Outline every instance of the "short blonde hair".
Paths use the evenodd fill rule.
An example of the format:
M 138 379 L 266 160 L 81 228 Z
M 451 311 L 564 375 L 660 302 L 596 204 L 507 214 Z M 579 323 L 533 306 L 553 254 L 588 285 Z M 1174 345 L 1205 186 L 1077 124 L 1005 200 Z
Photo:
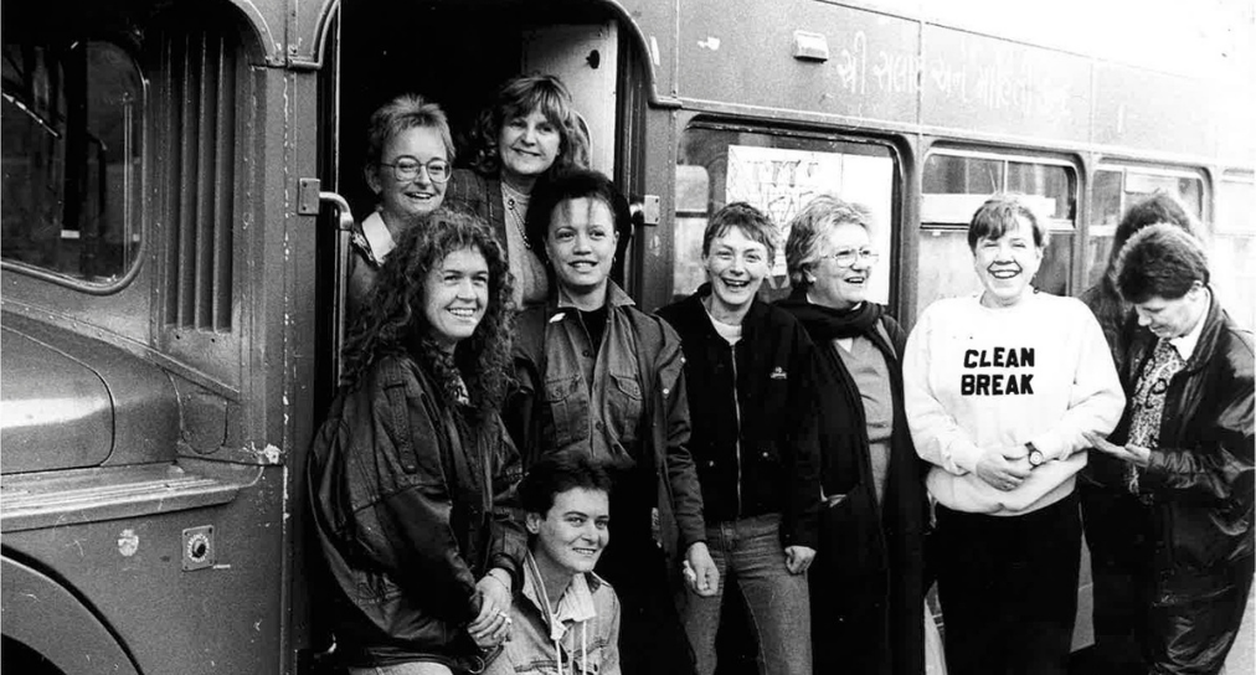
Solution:
M 831 194 L 821 194 L 812 199 L 804 208 L 791 219 L 788 225 L 790 231 L 785 247 L 786 262 L 791 285 L 805 290 L 811 285 L 804 273 L 814 265 L 820 254 L 820 241 L 836 225 L 846 223 L 857 224 L 872 234 L 870 209 L 860 204 L 844 201 Z

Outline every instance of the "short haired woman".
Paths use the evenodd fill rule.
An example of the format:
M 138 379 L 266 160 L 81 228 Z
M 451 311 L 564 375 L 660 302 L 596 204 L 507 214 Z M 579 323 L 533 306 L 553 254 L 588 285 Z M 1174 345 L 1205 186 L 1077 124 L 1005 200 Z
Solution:
M 500 247 L 478 218 L 441 210 L 427 216 L 420 226 L 407 229 L 385 263 L 372 298 L 346 348 L 346 385 L 338 394 L 313 444 L 307 470 L 318 574 L 313 586 L 320 616 L 328 617 L 336 642 L 336 657 L 355 675 L 385 669 L 398 675 L 435 675 L 480 672 L 484 653 L 500 644 L 508 632 L 511 589 L 518 587 L 526 544 L 522 530 L 513 515 L 520 463 L 496 413 L 505 393 L 510 345 L 509 278 Z
M 674 330 L 662 320 L 637 310 L 630 297 L 609 278 L 617 243 L 632 227 L 627 202 L 605 175 L 590 171 L 571 171 L 537 187 L 528 215 L 528 236 L 551 269 L 552 283 L 547 304 L 526 309 L 519 317 L 515 359 L 518 387 L 507 406 L 507 421 L 528 465 L 544 454 L 563 451 L 582 453 L 608 465 L 615 483 L 611 506 L 616 525 L 616 542 L 602 558 L 597 571 L 616 588 L 624 604 L 620 648 L 625 673 L 692 673 L 692 656 L 674 604 L 670 575 L 681 570 L 680 556 L 694 569 L 689 585 L 698 594 L 714 594 L 719 576 L 707 549 L 700 488 L 688 446 L 690 419 L 688 412 L 680 341 Z
M 365 180 L 379 201 L 377 209 L 363 221 L 350 239 L 353 253 L 349 261 L 347 309 L 349 317 L 356 317 L 363 300 L 375 282 L 380 268 L 406 229 L 442 205 L 455 156 L 455 150 L 446 116 L 439 106 L 416 94 L 402 94 L 381 106 L 371 115 L 368 128 Z
M 819 491 L 818 445 L 814 430 L 816 400 L 810 377 L 814 367 L 815 349 L 800 323 L 788 312 L 756 298 L 776 252 L 776 227 L 765 214 L 749 204 L 737 202 L 722 207 L 711 216 L 703 237 L 702 258 L 708 279 L 691 297 L 663 308 L 657 313 L 675 328 L 683 344 L 692 433 L 690 441 L 702 489 L 707 541 L 723 582 L 734 578 L 758 637 L 760 673 L 809 675 L 813 666 L 807 571 L 815 555 L 818 537 L 815 509 Z M 695 654 L 700 675 L 716 672 L 716 637 L 720 622 L 723 586 L 711 597 L 686 597 L 681 614 Z
M 614 675 L 620 674 L 618 646 L 621 604 L 613 588 L 592 572 L 610 539 L 610 474 L 586 455 L 575 453 L 553 453 L 533 463 L 519 489 L 529 541 L 522 586 L 511 611 L 511 632 L 502 654 L 489 665 L 485 675 L 508 675 L 544 672 Z
M 1083 292 L 1079 297 L 1092 310 L 1104 331 L 1118 369 L 1121 369 L 1126 346 L 1121 343 L 1121 332 L 1126 320 L 1133 311 L 1129 303 L 1122 299 L 1116 285 L 1117 259 L 1124 245 L 1132 236 L 1145 227 L 1157 223 L 1170 223 L 1190 234 L 1196 234 L 1199 225 L 1179 201 L 1168 194 L 1156 193 L 1130 206 L 1115 229 L 1106 268 L 1103 277 L 1095 284 Z
M 1141 582 L 1130 576 L 1132 570 L 1141 569 L 1141 544 L 1148 534 L 1134 523 L 1144 522 L 1145 506 L 1127 488 L 1125 462 L 1102 453 L 1092 453 L 1078 483 L 1085 536 L 1090 554 L 1094 599 L 1094 661 L 1110 673 L 1142 673 L 1141 636 L 1145 631 L 1145 618 L 1140 610 Z M 1126 242 L 1143 228 L 1159 223 L 1168 223 L 1193 234 L 1198 226 L 1180 202 L 1168 194 L 1158 193 L 1139 201 L 1129 208 L 1115 230 L 1107 266 L 1101 279 L 1078 297 L 1092 310 L 1103 330 L 1118 371 L 1122 371 L 1128 348 L 1127 323 L 1135 311 L 1131 303 L 1122 297 L 1117 287 L 1118 258 Z
M 879 253 L 872 247 L 871 218 L 865 208 L 826 194 L 814 198 L 791 221 L 785 257 L 793 291 L 777 306 L 797 317 L 816 346 L 817 360 L 812 396 L 819 406 L 820 481 L 825 503 L 820 505 L 819 549 L 810 574 L 815 673 L 837 672 L 918 675 L 924 668 L 924 606 L 923 545 L 927 510 L 920 461 L 912 447 L 903 410 L 901 360 L 906 334 L 885 308 L 869 299 L 867 290 Z
M 908 341 L 904 361 L 906 412 L 917 452 L 932 465 L 927 477 L 928 490 L 937 501 L 938 585 L 945 625 L 947 669 L 957 673 L 1066 673 L 1076 611 L 1081 533 L 1074 476 L 1086 464 L 1087 432 L 1107 433 L 1119 419 L 1125 401 L 1102 331 L 1089 309 L 1078 300 L 1037 291 L 1031 282 L 1041 263 L 1048 235 L 1044 222 L 1016 196 L 998 195 L 986 201 L 974 214 L 967 233 L 975 271 L 984 289 L 979 295 L 938 300 L 923 311 Z
M 543 304 L 548 294 L 548 277 L 535 243 L 526 233 L 525 222 L 533 189 L 538 181 L 564 171 L 588 166 L 588 139 L 567 88 L 557 76 L 534 73 L 513 77 L 500 88 L 492 105 L 481 113 L 471 135 L 472 154 L 471 169 L 456 170 L 449 191 L 450 203 L 475 213 L 485 219 L 506 247 L 511 271 L 516 280 L 513 299 L 518 307 Z
M 1116 286 L 1136 312 L 1126 327 L 1131 338 L 1123 378 L 1131 402 L 1110 442 L 1097 434 L 1088 435 L 1096 450 L 1123 463 L 1128 493 L 1137 498 L 1140 509 L 1129 514 L 1124 527 L 1143 536 L 1130 538 L 1123 573 L 1136 584 L 1127 598 L 1141 629 L 1134 634 L 1138 649 L 1128 651 L 1128 662 L 1112 664 L 1139 673 L 1220 673 L 1241 624 L 1253 578 L 1253 464 L 1253 340 L 1251 332 L 1235 326 L 1209 287 L 1210 272 L 1202 243 L 1173 224 L 1156 224 L 1139 231 L 1125 244 L 1117 260 Z

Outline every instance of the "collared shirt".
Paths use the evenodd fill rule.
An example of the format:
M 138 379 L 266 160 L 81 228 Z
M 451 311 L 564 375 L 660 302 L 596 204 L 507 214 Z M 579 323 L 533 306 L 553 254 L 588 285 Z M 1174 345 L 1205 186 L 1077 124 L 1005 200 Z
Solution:
M 547 620 L 549 631 L 549 638 L 554 641 L 562 640 L 568 629 L 575 624 L 587 621 L 595 617 L 597 613 L 592 594 L 584 574 L 576 574 L 551 611 L 548 601 L 548 593 L 534 557 L 530 551 L 526 557 L 526 569 L 522 593 L 527 600 L 531 601 Z
M 382 265 L 387 255 L 394 249 L 396 244 L 380 212 L 376 211 L 366 218 L 361 225 L 363 237 L 365 238 L 371 256 L 376 265 Z
M 1170 343 L 1174 346 L 1183 361 L 1189 361 L 1194 351 L 1202 333 L 1209 306 L 1212 301 L 1211 292 L 1194 327 L 1185 335 L 1170 339 Z
M 581 675 L 620 675 L 618 644 L 620 620 L 620 603 L 611 586 L 592 572 L 576 574 L 551 613 L 546 602 L 542 579 L 530 551 L 524 566 L 524 580 L 520 595 L 511 605 L 510 613 L 512 620 L 510 636 L 499 656 L 488 664 L 484 675 L 547 675 L 577 673 Z

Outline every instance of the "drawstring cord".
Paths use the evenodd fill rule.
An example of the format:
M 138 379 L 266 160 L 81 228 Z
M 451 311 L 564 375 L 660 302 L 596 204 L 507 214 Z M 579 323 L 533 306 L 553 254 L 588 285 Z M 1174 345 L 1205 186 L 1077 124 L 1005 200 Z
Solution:
M 560 636 L 556 636 L 553 627 L 558 623 L 557 614 L 552 610 L 547 590 L 542 577 L 534 559 L 529 555 L 527 560 L 534 572 L 533 576 L 539 586 L 548 619 L 551 637 L 554 645 L 557 662 L 557 675 L 563 675 L 563 660 Z M 588 675 L 587 640 L 588 620 L 581 621 L 581 675 Z M 569 665 L 571 675 L 575 675 L 574 655 Z

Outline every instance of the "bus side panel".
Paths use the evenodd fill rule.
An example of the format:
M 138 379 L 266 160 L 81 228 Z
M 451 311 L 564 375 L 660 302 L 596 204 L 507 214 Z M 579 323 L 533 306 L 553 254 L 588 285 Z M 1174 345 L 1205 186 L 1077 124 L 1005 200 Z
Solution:
M 922 124 L 978 132 L 984 135 L 1029 136 L 1056 141 L 1086 142 L 1090 119 L 1091 67 L 1087 58 L 927 24 L 923 32 Z
M 284 467 L 259 468 L 256 480 L 228 503 L 205 509 L 163 512 L 122 519 L 4 533 L 5 548 L 56 571 L 59 580 L 80 597 L 89 599 L 97 613 L 131 653 L 143 673 L 278 673 L 281 623 L 280 565 L 285 551 L 277 530 L 281 526 Z M 41 615 L 9 616 L 9 569 L 5 567 L 5 630 L 33 631 L 47 625 L 57 625 L 56 640 L 79 650 L 56 606 L 42 604 L 28 609 Z M 185 548 L 196 545 L 185 540 L 185 529 L 212 527 L 212 557 L 203 568 L 184 570 Z
M 1096 64 L 1095 88 L 1096 94 L 1092 141 L 1104 145 L 1121 146 L 1170 153 L 1215 155 L 1218 151 L 1216 128 L 1212 123 L 1214 102 L 1219 102 L 1213 90 L 1202 81 L 1177 75 L 1158 73 L 1124 65 L 1100 62 Z M 1147 105 L 1127 105 L 1141 99 L 1149 100 Z
M 765 114 L 777 108 L 903 123 L 917 122 L 917 59 L 919 52 L 919 23 L 817 2 L 758 2 L 751 0 L 716 3 L 686 3 L 681 9 L 679 50 L 680 96 L 707 101 L 726 101 L 765 108 Z M 828 61 L 801 60 L 793 56 L 797 30 L 821 35 L 828 47 Z

